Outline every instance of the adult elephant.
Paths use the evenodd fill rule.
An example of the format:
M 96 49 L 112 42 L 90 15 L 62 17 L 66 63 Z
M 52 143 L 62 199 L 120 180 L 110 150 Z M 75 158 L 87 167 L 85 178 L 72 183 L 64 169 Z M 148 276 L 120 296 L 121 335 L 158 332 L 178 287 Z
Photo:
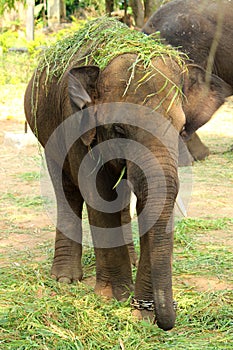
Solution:
M 141 251 L 136 280 L 134 306 L 142 314 L 147 313 L 156 315 L 158 326 L 165 330 L 172 329 L 175 321 L 175 312 L 173 306 L 171 261 L 173 242 L 173 224 L 172 215 L 178 189 L 177 165 L 179 134 L 188 120 L 195 120 L 194 127 L 198 126 L 194 117 L 197 112 L 201 125 L 224 101 L 226 87 L 219 78 L 211 77 L 211 90 L 203 84 L 203 71 L 193 65 L 189 67 L 189 74 L 176 52 L 171 48 L 155 44 L 153 40 L 141 33 L 132 31 L 114 19 L 100 19 L 89 23 L 72 37 L 64 40 L 48 50 L 28 85 L 25 95 L 25 110 L 27 121 L 45 150 L 47 163 L 57 200 L 57 220 L 55 250 L 52 272 L 52 276 L 61 282 L 70 282 L 81 279 L 83 274 L 81 265 L 82 245 L 82 230 L 81 221 L 84 198 L 86 202 L 96 257 L 96 292 L 107 297 L 115 297 L 120 300 L 129 296 L 133 288 L 130 259 L 124 236 L 125 228 L 121 224 L 121 212 L 125 208 L 117 205 L 124 203 L 126 185 L 114 187 L 121 174 L 130 181 L 133 190 L 137 197 L 137 213 L 139 217 L 140 243 Z M 190 102 L 184 115 L 182 88 Z M 197 98 L 191 108 L 193 95 Z M 141 310 L 142 301 L 147 310 Z M 95 172 L 96 181 L 91 181 Z M 154 51 L 148 50 L 149 44 Z M 189 79 L 193 77 L 191 85 Z
M 162 6 L 151 16 L 142 29 L 143 33 L 150 34 L 160 31 L 160 36 L 166 40 L 166 42 L 186 53 L 191 61 L 207 70 L 207 82 L 209 72 L 216 74 L 233 88 L 233 67 L 232 63 L 233 59 L 233 1 L 225 0 L 214 1 L 210 0 L 174 0 Z M 190 151 L 194 158 L 199 160 L 205 158 L 209 153 L 208 148 L 202 143 L 197 134 L 194 134 L 191 139 L 187 144 Z

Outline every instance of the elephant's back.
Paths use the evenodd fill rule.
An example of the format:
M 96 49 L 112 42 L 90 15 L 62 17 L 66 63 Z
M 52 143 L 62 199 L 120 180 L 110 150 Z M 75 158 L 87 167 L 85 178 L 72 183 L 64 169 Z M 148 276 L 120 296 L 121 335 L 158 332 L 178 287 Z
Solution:
M 227 60 L 232 60 L 233 52 L 233 1 L 223 0 L 220 5 L 222 10 L 219 10 L 219 3 L 211 0 L 176 0 L 168 3 L 158 9 L 149 19 L 141 31 L 149 35 L 159 30 L 161 38 L 165 39 L 167 43 L 177 48 L 186 53 L 191 60 L 205 68 L 206 68 L 208 60 L 212 48 L 212 44 L 215 40 L 216 48 L 216 52 L 213 72 L 218 75 L 227 82 L 233 86 L 233 76 Z

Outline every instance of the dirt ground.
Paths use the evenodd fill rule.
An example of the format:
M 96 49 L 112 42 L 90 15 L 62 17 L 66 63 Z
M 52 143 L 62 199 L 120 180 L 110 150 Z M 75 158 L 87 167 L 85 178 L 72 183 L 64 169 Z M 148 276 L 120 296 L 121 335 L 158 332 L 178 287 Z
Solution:
M 40 157 L 37 142 L 30 137 L 26 141 L 22 139 L 24 136 L 25 120 L 23 106 L 23 96 L 26 86 L 23 84 L 18 86 L 6 85 L 3 90 L 0 101 L 0 149 L 1 147 L 0 160 L 1 177 L 0 186 L 0 214 L 1 218 L 0 225 L 0 265 L 8 265 L 7 257 L 11 256 L 14 252 L 27 249 L 30 251 L 37 245 L 55 238 L 51 227 L 52 223 L 44 211 L 38 210 L 34 205 L 25 207 L 21 207 L 22 198 L 33 196 L 35 198 L 40 198 L 40 181 L 22 180 L 21 175 L 26 173 L 28 175 L 40 172 Z M 13 138 L 14 134 L 20 136 L 18 141 Z
M 24 133 L 23 94 L 22 96 L 11 99 L 11 103 L 4 102 L 0 104 L 0 167 L 1 171 L 0 192 L 0 211 L 1 215 L 0 228 L 0 266 L 7 266 L 12 259 L 14 252 L 27 249 L 29 252 L 34 250 L 35 246 L 50 243 L 54 240 L 53 224 L 47 215 L 45 210 L 41 210 L 36 201 L 40 201 L 40 179 L 30 180 L 30 174 L 34 174 L 40 170 L 40 157 L 37 143 L 31 144 L 31 140 L 20 146 L 20 142 L 15 143 L 9 139 L 9 133 Z M 188 216 L 198 218 L 233 218 L 233 166 L 227 159 L 222 158 L 222 154 L 230 149 L 233 144 L 233 98 L 230 98 L 210 122 L 200 130 L 199 134 L 204 142 L 210 147 L 211 153 L 208 160 L 195 164 L 192 168 L 192 184 L 193 188 L 188 210 Z M 210 288 L 214 290 L 225 289 L 227 285 L 214 278 L 207 281 L 203 278 L 187 276 L 187 281 L 193 284 L 201 291 Z M 204 241 L 214 240 L 233 248 L 233 227 L 231 232 L 210 232 L 200 239 Z M 26 198 L 33 198 L 33 202 L 25 206 L 21 201 Z M 40 260 L 40 255 L 35 258 Z

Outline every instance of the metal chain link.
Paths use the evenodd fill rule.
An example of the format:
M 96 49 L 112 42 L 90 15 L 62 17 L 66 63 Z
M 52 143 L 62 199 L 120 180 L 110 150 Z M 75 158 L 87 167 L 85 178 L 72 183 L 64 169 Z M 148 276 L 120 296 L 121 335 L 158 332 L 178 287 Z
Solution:
M 153 299 L 152 301 L 141 300 L 134 298 L 132 298 L 131 302 L 131 306 L 138 310 L 141 310 L 154 311 L 154 303 Z
M 154 302 L 153 300 L 149 301 L 144 300 L 140 299 L 132 298 L 131 303 L 130 305 L 134 308 L 138 310 L 142 310 L 153 311 L 155 310 Z M 178 307 L 178 303 L 175 301 L 173 301 L 173 307 L 175 311 L 176 311 Z

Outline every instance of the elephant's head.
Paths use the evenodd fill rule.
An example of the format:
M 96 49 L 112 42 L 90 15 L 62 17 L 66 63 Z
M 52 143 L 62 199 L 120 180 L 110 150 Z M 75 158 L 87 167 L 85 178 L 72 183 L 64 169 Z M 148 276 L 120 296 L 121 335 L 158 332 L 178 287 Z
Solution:
M 196 73 L 192 79 L 193 73 L 189 72 L 189 79 L 187 84 L 187 72 L 170 58 L 155 58 L 148 74 L 140 63 L 135 64 L 136 56 L 132 54 L 124 54 L 112 60 L 103 71 L 94 66 L 86 66 L 71 69 L 68 74 L 68 90 L 73 112 L 83 110 L 80 125 L 83 143 L 87 146 L 99 144 L 103 141 L 115 139 L 122 140 L 113 147 L 122 147 L 121 160 L 116 160 L 111 163 L 113 170 L 119 173 L 125 164 L 127 176 L 137 197 L 137 212 L 139 216 L 139 229 L 141 237 L 141 256 L 136 280 L 135 295 L 137 299 L 154 300 L 156 317 L 159 327 L 168 330 L 174 326 L 175 318 L 175 312 L 173 307 L 172 286 L 171 261 L 173 242 L 173 209 L 178 190 L 177 162 L 179 134 L 186 125 L 191 125 L 193 121 L 192 116 L 196 116 L 196 108 L 203 103 L 203 110 L 208 109 L 206 105 L 211 107 L 206 114 L 211 115 L 218 106 L 220 102 L 218 93 L 212 88 L 206 91 Z M 133 158 L 128 158 L 128 147 L 124 140 L 130 140 L 143 147 L 134 152 Z M 182 105 L 182 89 L 191 102 L 185 106 L 189 121 L 186 120 Z M 116 102 L 125 103 L 126 109 L 118 109 Z M 119 119 L 111 123 L 111 114 L 117 115 L 119 112 Z M 138 113 L 134 106 L 145 106 Z M 161 114 L 149 112 L 155 109 Z M 155 136 L 154 131 L 160 132 Z M 198 126 L 194 123 L 193 129 Z M 144 152 L 145 148 L 150 152 Z
M 183 131 L 181 132 L 181 136 L 185 139 L 189 139 L 194 132 L 203 125 L 208 122 L 216 111 L 224 102 L 226 97 L 230 96 L 233 92 L 231 86 L 229 85 L 216 75 L 210 74 L 209 77 L 204 69 L 197 65 L 189 64 L 187 67 L 187 72 L 184 76 L 183 92 L 185 96 L 183 104 L 183 109 L 185 114 L 186 120 Z
M 73 68 L 68 72 L 69 88 L 69 95 L 74 112 L 94 104 L 97 105 L 107 103 L 123 102 L 136 104 L 151 108 L 163 114 L 166 119 L 169 119 L 176 129 L 180 131 L 185 123 L 185 118 L 181 103 L 182 97 L 182 93 L 178 94 L 176 90 L 182 90 L 182 80 L 181 67 L 169 57 L 153 59 L 152 63 L 147 72 L 141 63 L 134 65 L 138 57 L 134 54 L 125 54 L 117 57 L 110 62 L 106 68 L 102 71 L 96 66 L 86 66 Z M 85 120 L 85 123 L 93 123 L 94 119 L 90 120 Z M 89 143 L 92 143 L 90 138 Z

